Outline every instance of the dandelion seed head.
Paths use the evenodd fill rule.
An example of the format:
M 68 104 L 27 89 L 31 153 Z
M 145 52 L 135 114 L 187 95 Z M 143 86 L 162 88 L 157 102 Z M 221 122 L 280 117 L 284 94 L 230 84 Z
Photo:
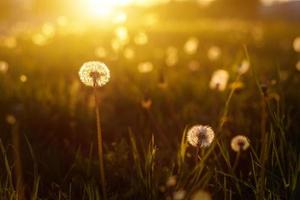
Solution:
M 231 147 L 233 151 L 238 152 L 242 151 L 242 150 L 244 151 L 249 148 L 250 144 L 249 140 L 246 136 L 242 135 L 238 135 L 234 137 L 233 137 L 231 141 Z
M 210 126 L 198 125 L 196 125 L 194 126 L 188 130 L 187 135 L 187 140 L 189 144 L 195 147 L 209 147 L 212 142 L 215 136 L 215 134 L 213 130 Z
M 199 190 L 197 191 L 192 195 L 191 200 L 210 200 L 212 199 L 210 193 L 207 192 L 203 190 Z
M 229 77 L 229 73 L 225 70 L 221 70 L 223 69 L 219 70 L 218 70 L 213 73 L 210 83 L 210 88 L 214 90 L 215 89 L 220 91 L 224 91 L 226 88 Z
M 110 78 L 110 72 L 108 68 L 104 63 L 97 61 L 90 61 L 83 64 L 79 71 L 79 75 L 80 79 L 84 85 L 92 87 L 95 86 L 99 86 L 99 87 L 103 86 L 108 83 L 108 82 Z

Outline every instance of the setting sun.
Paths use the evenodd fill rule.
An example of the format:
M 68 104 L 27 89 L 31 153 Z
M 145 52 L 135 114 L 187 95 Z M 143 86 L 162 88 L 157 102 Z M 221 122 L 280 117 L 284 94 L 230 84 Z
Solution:
M 95 16 L 105 16 L 109 15 L 114 11 L 115 7 L 125 6 L 130 4 L 133 3 L 133 0 L 89 0 L 88 3 L 88 7 L 90 14 L 94 15 Z

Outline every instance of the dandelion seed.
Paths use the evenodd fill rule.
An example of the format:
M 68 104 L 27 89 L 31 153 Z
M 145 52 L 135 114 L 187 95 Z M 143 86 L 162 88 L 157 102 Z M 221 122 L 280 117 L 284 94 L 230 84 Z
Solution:
M 25 75 L 21 75 L 19 78 L 21 82 L 25 83 L 27 80 L 27 76 Z
M 240 152 L 242 150 L 244 151 L 248 149 L 250 145 L 249 140 L 246 136 L 240 135 L 238 135 L 233 138 L 232 137 L 231 144 L 231 148 L 236 152 Z
M 197 38 L 196 37 L 192 37 L 190 38 L 186 41 L 186 42 L 184 46 L 184 50 L 186 53 L 187 54 L 191 55 L 196 53 L 198 49 L 199 42 Z
M 0 72 L 4 74 L 8 71 L 8 63 L 4 61 L 0 61 Z
M 177 181 L 177 180 L 176 176 L 171 176 L 167 179 L 166 186 L 169 187 L 174 187 L 176 185 Z
M 144 45 L 148 43 L 148 35 L 147 37 L 146 33 L 142 32 L 139 32 L 134 38 L 134 40 L 135 44 L 140 45 Z
M 295 51 L 300 53 L 300 36 L 299 36 L 295 38 L 293 43 L 293 47 Z
M 300 70 L 300 59 L 296 64 L 296 68 L 299 72 Z
M 191 198 L 191 200 L 210 200 L 212 199 L 210 193 L 207 192 L 203 190 L 199 190 L 193 194 Z
M 139 64 L 138 67 L 138 71 L 141 73 L 148 73 L 152 71 L 154 67 L 152 63 L 150 62 L 143 62 Z
M 79 76 L 81 81 L 87 86 L 93 87 L 95 86 L 99 86 L 99 87 L 103 86 L 109 81 L 110 77 L 110 72 L 108 68 L 104 63 L 97 61 L 90 61 L 83 64 L 79 71 Z
M 249 70 L 250 66 L 250 62 L 247 60 L 243 60 L 241 64 L 240 65 L 237 70 L 238 74 L 243 75 L 244 74 Z
M 221 51 L 220 47 L 216 46 L 211 46 L 213 47 L 210 47 L 207 53 L 207 55 L 209 59 L 209 60 L 214 61 L 218 60 L 221 55 Z
M 9 114 L 6 116 L 6 122 L 11 125 L 14 125 L 16 123 L 16 119 L 13 115 Z
M 224 91 L 226 88 L 229 77 L 229 75 L 227 71 L 225 70 L 218 70 L 214 72 L 211 79 L 210 84 L 210 88 L 214 90 L 215 89 L 219 90 L 220 91 Z
M 185 198 L 186 192 L 186 190 L 185 192 L 182 188 L 181 190 L 175 191 L 173 194 L 173 200 L 183 200 Z
M 206 147 L 210 146 L 210 145 L 214 139 L 215 134 L 213 130 L 210 126 L 196 125 L 194 126 L 188 130 L 187 135 L 187 140 L 189 144 L 195 147 Z

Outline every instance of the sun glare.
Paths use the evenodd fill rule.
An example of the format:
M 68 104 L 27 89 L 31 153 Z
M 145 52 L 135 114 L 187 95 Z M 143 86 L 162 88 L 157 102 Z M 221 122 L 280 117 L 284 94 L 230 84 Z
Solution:
M 107 16 L 111 14 L 114 11 L 115 7 L 124 6 L 131 4 L 134 1 L 132 0 L 89 0 L 88 3 L 89 10 L 92 15 L 97 16 Z

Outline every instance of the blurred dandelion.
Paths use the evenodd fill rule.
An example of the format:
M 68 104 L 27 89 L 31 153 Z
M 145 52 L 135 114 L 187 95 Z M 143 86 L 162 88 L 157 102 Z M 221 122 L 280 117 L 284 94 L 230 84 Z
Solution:
M 214 61 L 218 60 L 221 55 L 221 48 L 217 46 L 211 46 L 208 50 L 207 55 L 209 59 L 209 60 Z
M 184 200 L 186 195 L 186 191 L 182 189 L 179 190 L 174 192 L 173 195 L 173 200 Z
M 206 148 L 204 147 L 209 147 L 213 140 L 214 140 L 215 134 L 213 130 L 210 126 L 205 125 L 196 125 L 194 126 L 188 130 L 187 135 L 187 142 L 191 145 L 195 147 Z
M 90 61 L 83 64 L 79 71 L 79 75 L 80 79 L 86 86 L 95 87 L 99 87 L 103 86 L 109 81 L 110 77 L 110 72 L 106 65 L 104 63 L 96 61 Z
M 192 195 L 191 200 L 212 200 L 211 194 L 203 190 L 199 190 L 197 191 Z
M 184 50 L 186 54 L 191 55 L 196 53 L 198 49 L 199 42 L 197 38 L 196 37 L 193 37 L 189 38 L 186 42 L 184 46 Z
M 293 43 L 293 47 L 296 52 L 300 53 L 300 36 L 299 36 L 295 38 Z
M 152 104 L 152 100 L 148 97 L 143 97 L 145 98 L 141 101 L 141 105 L 144 109 L 149 110 L 151 108 Z
M 242 150 L 244 151 L 248 149 L 250 145 L 249 140 L 246 136 L 242 135 L 238 135 L 234 137 L 233 137 L 231 141 L 231 147 L 233 151 L 238 152 L 242 151 Z
M 218 70 L 213 73 L 209 86 L 210 86 L 210 88 L 214 90 L 215 89 L 220 91 L 224 91 L 226 88 L 229 77 L 229 73 L 225 70 L 221 70 L 223 69 L 219 70 Z
M 152 63 L 150 62 L 143 62 L 139 64 L 138 67 L 138 71 L 141 73 L 148 73 L 152 71 L 154 67 Z
M 4 74 L 8 71 L 8 63 L 4 61 L 0 61 L 0 72 Z
M 144 32 L 139 32 L 134 38 L 134 40 L 135 44 L 140 45 L 144 45 L 148 43 L 148 37 L 146 33 Z
M 19 78 L 22 83 L 28 82 L 27 81 L 27 76 L 25 75 L 21 75 Z
M 167 179 L 166 184 L 167 187 L 172 187 L 176 186 L 177 181 L 177 177 L 175 176 L 171 176 Z
M 108 68 L 104 63 L 97 61 L 91 61 L 84 63 L 81 67 L 79 71 L 79 76 L 82 83 L 86 85 L 94 88 L 95 111 L 96 115 L 97 134 L 98 142 L 98 146 L 99 166 L 101 183 L 103 196 L 104 200 L 108 199 L 107 198 L 106 189 L 106 183 L 104 167 L 103 154 L 103 143 L 101 127 L 100 119 L 99 104 L 97 96 L 97 88 L 105 85 L 109 81 L 110 77 L 110 72 Z
M 249 61 L 245 59 L 245 60 L 242 61 L 242 62 L 238 67 L 237 71 L 239 75 L 243 75 L 244 74 L 249 70 L 250 66 L 250 62 Z

